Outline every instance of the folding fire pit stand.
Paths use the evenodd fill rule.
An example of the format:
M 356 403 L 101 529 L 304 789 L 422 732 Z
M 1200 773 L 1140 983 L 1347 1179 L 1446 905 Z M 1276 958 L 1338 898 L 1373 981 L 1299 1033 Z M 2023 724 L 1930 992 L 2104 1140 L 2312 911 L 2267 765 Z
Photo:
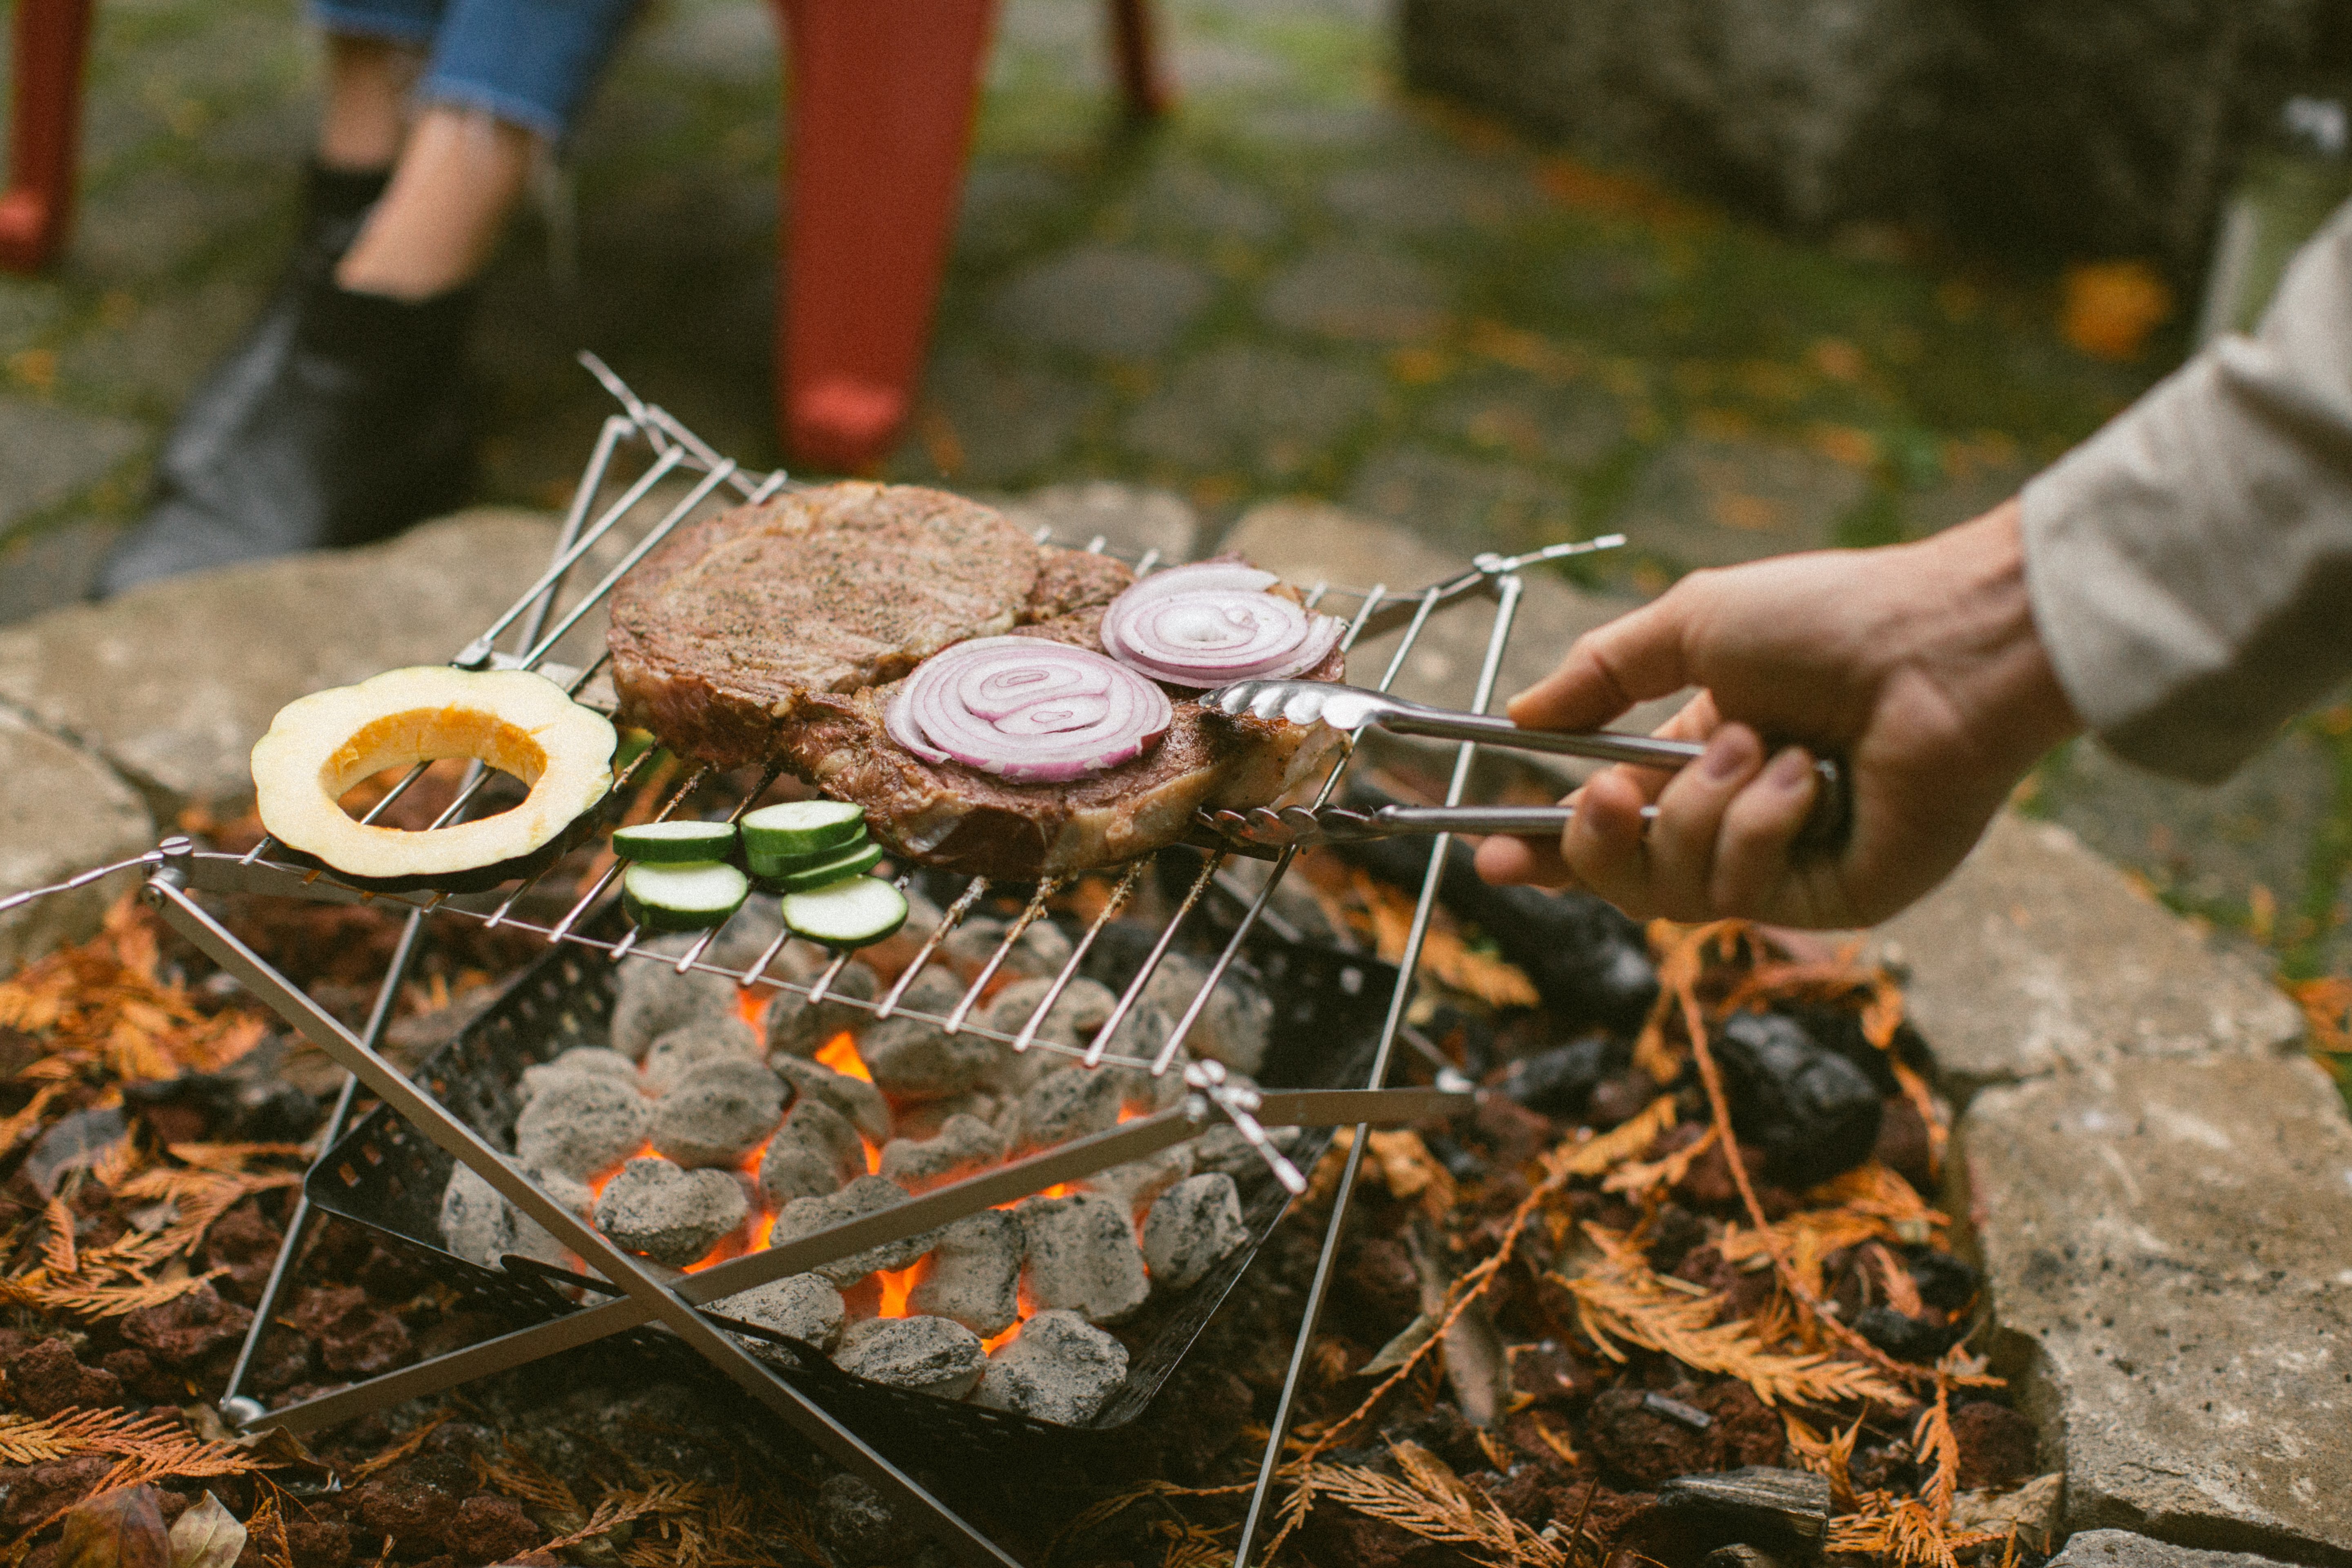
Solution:
M 610 867 L 551 924 L 537 925 L 514 914 L 537 878 L 505 894 L 370 894 L 271 857 L 272 840 L 242 856 L 200 851 L 182 837 L 127 864 L 151 867 L 146 892 L 170 923 L 351 1073 L 329 1124 L 331 1144 L 361 1084 L 585 1261 L 618 1297 L 274 1412 L 242 1394 L 245 1373 L 299 1243 L 309 1200 L 298 1205 L 222 1409 L 236 1426 L 310 1430 L 650 1324 L 667 1331 L 835 1459 L 905 1505 L 966 1563 L 1012 1565 L 1015 1562 L 810 1395 L 742 1348 L 740 1324 L 720 1329 L 701 1309 L 713 1301 L 1164 1150 L 1223 1120 L 1234 1125 L 1294 1197 L 1306 1179 L 1266 1139 L 1266 1125 L 1355 1127 L 1236 1560 L 1245 1560 L 1263 1510 L 1370 1126 L 1420 1121 L 1466 1107 L 1471 1093 L 1456 1077 L 1433 1089 L 1382 1089 L 1450 841 L 1435 838 L 1364 1089 L 1253 1089 L 1228 1081 L 1216 1062 L 1176 1063 L 1179 1049 L 1265 909 L 1296 852 L 1283 849 L 1181 1017 L 1149 1058 L 1108 1049 L 1189 916 L 1235 849 L 1211 836 L 1195 836 L 1206 859 L 1104 1025 L 1082 1048 L 1038 1037 L 1040 1027 L 1105 925 L 1118 912 L 1147 862 L 1130 865 L 1022 1029 L 1011 1035 L 971 1021 L 979 997 L 1063 879 L 1045 879 L 948 1016 L 908 1015 L 1007 1045 L 1071 1056 L 1079 1065 L 1181 1073 L 1188 1091 L 1180 1104 L 933 1191 L 878 1213 L 667 1281 L 525 1179 L 484 1135 L 397 1070 L 376 1048 L 429 912 L 445 911 L 622 958 L 661 962 L 824 1002 L 850 955 L 844 952 L 807 984 L 768 975 L 788 931 L 740 972 L 705 962 L 715 931 L 676 957 L 640 951 L 634 930 L 615 940 L 594 934 L 620 866 Z M 784 487 L 785 475 L 748 476 L 583 354 L 625 411 L 606 420 L 570 509 L 549 571 L 455 661 L 460 668 L 536 669 L 581 694 L 605 660 L 572 671 L 547 662 L 557 643 L 641 560 L 723 486 L 753 501 Z M 198 892 L 248 892 L 404 907 L 408 919 L 364 1028 L 353 1034 L 236 937 L 195 899 Z M 1313 587 L 1309 607 L 1335 595 L 1359 601 L 1340 647 L 1402 625 L 1405 632 L 1379 684 L 1387 690 L 1434 610 L 1478 594 L 1496 606 L 1473 706 L 1487 707 L 1523 587 L 1515 574 L 1528 563 L 1600 547 L 1578 542 L 1514 558 L 1485 555 L 1459 577 L 1410 593 Z M 586 594 L 548 626 L 571 571 L 671 473 L 695 481 Z M 989 885 L 976 877 L 951 903 L 907 970 L 879 1001 L 832 997 L 883 1019 L 898 1011 L 909 984 Z M 655 460 L 590 522 L 620 443 L 645 440 Z M 1468 742 L 1459 749 L 1445 802 L 1460 805 L 1475 750 Z M 439 822 L 463 814 L 486 779 L 477 765 Z M 110 867 L 0 901 L 0 910 L 122 868 Z M 678 809 L 709 773 L 696 772 L 662 806 L 661 818 Z M 1353 745 L 1325 778 L 1317 802 L 1330 798 Z M 421 763 L 370 815 L 383 812 L 424 773 Z M 519 652 L 498 652 L 497 639 L 519 626 Z M 615 780 L 616 794 L 644 763 L 643 755 Z M 1135 563 L 1139 574 L 1159 563 L 1156 551 Z M 739 813 L 774 780 L 772 771 Z

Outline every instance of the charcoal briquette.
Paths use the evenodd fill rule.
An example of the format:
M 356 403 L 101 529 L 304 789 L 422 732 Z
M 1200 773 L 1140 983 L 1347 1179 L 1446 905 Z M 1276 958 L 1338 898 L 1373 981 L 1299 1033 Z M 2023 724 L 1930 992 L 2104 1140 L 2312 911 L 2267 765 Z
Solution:
M 842 1369 L 866 1380 L 951 1400 L 961 1399 L 978 1386 L 988 1361 L 980 1337 L 962 1325 L 938 1316 L 869 1319 L 845 1328 L 832 1359 Z
M 1743 1142 L 1763 1150 L 1770 1180 L 1798 1190 L 1807 1189 L 1855 1166 L 1868 1157 L 1875 1142 L 1882 1115 L 1881 1099 L 1869 1079 L 1845 1058 L 1817 1045 L 1796 1022 L 1780 1015 L 1743 1013 L 1727 1019 L 1713 1045 L 1729 1099 L 1734 1129 Z
M 1013 1213 L 992 1209 L 964 1217 L 942 1228 L 934 1247 L 917 1263 L 908 1302 L 909 1311 L 950 1319 L 984 1337 L 1003 1332 L 1018 1319 L 1018 1285 L 1025 1242 L 1023 1225 Z
M 864 1145 L 856 1130 L 835 1110 L 813 1095 L 799 1097 L 770 1141 L 760 1167 L 758 1181 L 767 1206 L 781 1209 L 798 1198 L 828 1195 L 866 1173 Z
M 583 1180 L 620 1162 L 645 1143 L 652 1107 L 628 1081 L 604 1076 L 574 1075 L 538 1094 L 522 1110 L 515 1127 L 517 1162 L 526 1167 L 551 1169 Z
M 1092 1418 L 1119 1388 L 1128 1372 L 1128 1353 L 1118 1339 L 1070 1310 L 1049 1310 L 1037 1313 L 1023 1324 L 1020 1333 L 991 1354 L 973 1401 L 982 1405 L 1013 1411 L 1061 1426 L 1081 1426 Z

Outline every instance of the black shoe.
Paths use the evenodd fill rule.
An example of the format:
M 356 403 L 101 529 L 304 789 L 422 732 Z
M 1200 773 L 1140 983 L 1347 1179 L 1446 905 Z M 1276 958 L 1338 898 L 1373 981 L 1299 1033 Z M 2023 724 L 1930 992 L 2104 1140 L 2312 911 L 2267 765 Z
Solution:
M 341 289 L 328 273 L 294 281 L 284 308 L 273 308 L 185 408 L 158 462 L 156 505 L 121 540 L 101 567 L 93 594 L 103 598 L 161 577 L 307 550 L 368 543 L 459 505 L 471 488 L 472 428 L 463 360 L 475 292 L 468 288 L 415 304 Z

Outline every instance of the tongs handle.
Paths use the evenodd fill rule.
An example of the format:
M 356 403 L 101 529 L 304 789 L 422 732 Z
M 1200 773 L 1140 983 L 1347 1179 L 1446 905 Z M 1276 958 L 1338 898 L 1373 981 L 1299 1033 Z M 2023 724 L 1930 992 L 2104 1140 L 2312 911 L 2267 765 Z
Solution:
M 1401 707 L 1380 714 L 1377 722 L 1388 731 L 1463 741 L 1515 749 L 1672 770 L 1679 769 L 1703 753 L 1704 745 L 1692 742 L 1603 731 L 1568 732 L 1522 728 L 1501 717 Z

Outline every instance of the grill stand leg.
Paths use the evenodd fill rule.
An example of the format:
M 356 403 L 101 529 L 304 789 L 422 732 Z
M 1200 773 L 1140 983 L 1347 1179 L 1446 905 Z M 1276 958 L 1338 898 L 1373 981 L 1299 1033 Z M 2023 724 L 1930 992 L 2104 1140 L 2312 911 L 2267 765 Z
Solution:
M 1358 1125 L 1345 1163 L 1255 1484 L 1235 1550 L 1234 1568 L 1246 1568 L 1278 1468 L 1287 1422 L 1336 1260 L 1352 1192 L 1369 1138 L 1369 1125 Z M 1412 986 L 1420 955 L 1451 842 L 1451 835 L 1439 835 L 1432 840 L 1431 858 L 1400 960 L 1398 975 L 1367 1087 L 1381 1088 Z M 1472 710 L 1483 713 L 1489 704 L 1523 586 L 1515 575 L 1501 581 L 1497 605 Z M 1448 805 L 1459 805 L 1467 784 L 1476 744 L 1462 743 L 1445 800 Z
M 394 1110 L 468 1166 L 648 1310 L 653 1317 L 837 1463 L 874 1485 L 962 1562 L 982 1568 L 1020 1568 L 1018 1562 L 840 1422 L 778 1376 L 611 1242 L 520 1176 L 494 1148 L 448 1110 L 418 1090 L 384 1058 L 325 1012 L 195 902 L 185 890 L 184 854 L 172 858 L 149 879 L 149 893 L 171 924 L 349 1070 Z

